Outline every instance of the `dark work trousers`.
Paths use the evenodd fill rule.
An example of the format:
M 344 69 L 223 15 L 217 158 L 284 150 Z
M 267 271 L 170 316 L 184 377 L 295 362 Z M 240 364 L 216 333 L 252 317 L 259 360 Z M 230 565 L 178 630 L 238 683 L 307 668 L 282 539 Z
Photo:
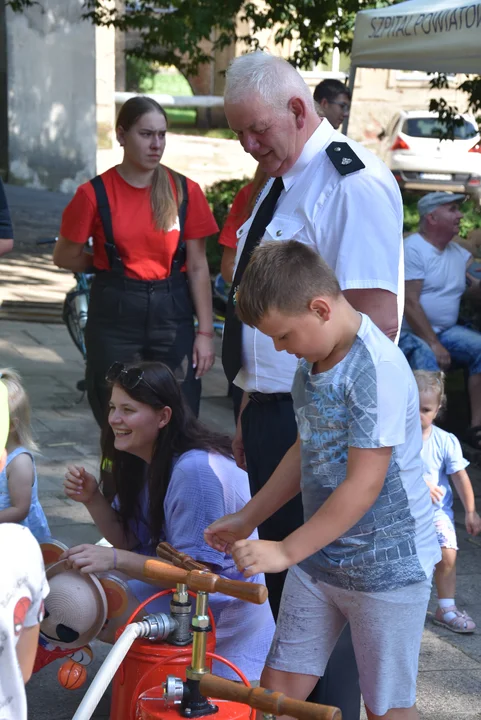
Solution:
M 237 386 L 232 383 L 229 388 L 229 395 L 231 396 L 233 405 L 234 417 L 236 425 L 237 425 L 241 405 L 243 397 L 243 390 Z
M 241 419 L 244 446 L 252 496 L 265 484 L 297 437 L 297 428 L 292 401 L 285 400 L 264 404 L 259 404 L 251 400 L 243 411 Z M 343 720 L 360 720 L 360 694 L 358 672 L 351 637 L 349 625 L 347 625 L 340 637 L 332 653 L 324 674 L 309 697 L 310 701 L 341 708 Z M 264 540 L 280 541 L 304 523 L 301 496 L 298 495 L 259 527 L 259 536 Z M 269 592 L 269 600 L 276 620 L 286 573 L 266 574 L 266 582 Z
M 92 284 L 85 337 L 87 353 L 86 379 L 88 398 L 95 418 L 101 427 L 106 421 L 109 396 L 109 389 L 105 381 L 105 373 L 113 362 L 161 361 L 167 365 L 179 379 L 185 397 L 192 410 L 198 415 L 202 382 L 195 379 L 195 372 L 192 366 L 193 345 L 195 337 L 193 318 L 193 305 L 185 273 L 178 272 L 165 280 L 153 281 L 141 281 L 106 272 L 96 274 Z

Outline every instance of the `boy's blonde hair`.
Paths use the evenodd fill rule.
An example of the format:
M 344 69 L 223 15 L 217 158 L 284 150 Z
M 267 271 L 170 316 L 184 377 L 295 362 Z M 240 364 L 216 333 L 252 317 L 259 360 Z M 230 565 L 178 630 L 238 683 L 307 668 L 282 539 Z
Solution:
M 419 392 L 432 391 L 438 396 L 439 405 L 443 409 L 446 403 L 445 386 L 445 374 L 441 371 L 435 371 L 415 370 L 414 375 L 418 388 Z
M 13 436 L 20 445 L 33 452 L 38 451 L 38 446 L 32 437 L 30 404 L 27 394 L 22 384 L 21 378 L 19 374 L 10 368 L 0 369 L 0 379 L 7 389 L 8 397 L 8 404 L 10 419 L 10 432 L 9 437 Z
M 264 243 L 255 249 L 245 271 L 235 298 L 237 314 L 243 323 L 252 326 L 257 326 L 267 312 L 272 309 L 287 314 L 299 314 L 308 311 L 309 305 L 313 298 L 320 296 L 339 297 L 341 291 L 335 275 L 318 253 L 314 251 L 306 245 L 294 240 L 280 242 L 272 241 Z

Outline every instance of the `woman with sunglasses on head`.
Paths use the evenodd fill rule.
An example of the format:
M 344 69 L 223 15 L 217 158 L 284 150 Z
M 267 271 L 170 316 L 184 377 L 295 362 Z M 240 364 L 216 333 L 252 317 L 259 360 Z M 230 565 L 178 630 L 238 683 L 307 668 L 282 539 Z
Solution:
M 65 491 L 69 498 L 84 504 L 98 528 L 113 548 L 81 544 L 65 552 L 72 566 L 84 572 L 102 572 L 116 569 L 133 578 L 129 583 L 131 590 L 140 602 L 155 591 L 141 576 L 145 555 L 154 556 L 158 541 L 167 541 L 178 550 L 209 566 L 214 572 L 230 579 L 243 580 L 231 557 L 212 549 L 205 543 L 203 534 L 206 527 L 218 518 L 241 509 L 250 498 L 247 474 L 237 467 L 231 453 L 230 439 L 209 430 L 196 419 L 184 401 L 177 382 L 170 370 L 162 363 L 142 363 L 131 367 L 116 362 L 106 375 L 111 388 L 108 424 L 103 435 L 103 457 L 112 460 L 112 474 L 117 493 L 111 506 L 103 496 L 94 477 L 82 467 L 69 467 L 65 476 Z M 211 594 L 210 603 L 217 626 L 217 652 L 236 664 L 252 680 L 259 679 L 272 637 L 274 625 L 269 603 L 258 606 L 219 594 Z M 217 663 L 215 672 L 231 679 L 237 679 L 229 669 Z M 264 583 L 264 575 L 257 575 L 249 580 Z
M 211 285 L 205 250 L 205 238 L 219 230 L 199 185 L 160 164 L 166 143 L 167 119 L 163 108 L 153 99 L 140 96 L 129 99 L 120 109 L 116 124 L 116 134 L 124 153 L 122 162 L 94 179 L 80 186 L 63 213 L 60 235 L 54 251 L 54 261 L 57 266 L 77 272 L 94 271 L 85 337 L 87 352 L 86 378 L 89 401 L 96 420 L 102 427 L 109 397 L 104 374 L 115 359 L 128 362 L 138 359 L 164 361 L 183 382 L 183 391 L 194 413 L 198 415 L 201 387 L 199 378 L 207 372 L 214 362 Z M 93 237 L 93 256 L 87 251 L 86 242 Z M 195 336 L 193 319 L 194 311 L 198 319 L 198 330 Z

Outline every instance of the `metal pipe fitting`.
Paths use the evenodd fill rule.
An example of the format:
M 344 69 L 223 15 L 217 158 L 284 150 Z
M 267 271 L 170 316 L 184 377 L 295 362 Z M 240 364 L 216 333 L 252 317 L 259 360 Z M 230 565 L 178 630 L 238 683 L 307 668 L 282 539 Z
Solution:
M 174 633 L 178 626 L 177 620 L 173 617 L 165 613 L 153 613 L 144 617 L 140 623 L 142 627 L 142 631 L 140 636 L 148 639 L 151 641 L 160 641 L 164 640 Z
M 163 686 L 163 698 L 167 706 L 170 707 L 181 704 L 184 694 L 184 683 L 181 679 L 171 675 L 168 675 Z
M 208 670 L 205 664 L 206 660 L 207 642 L 207 634 L 210 629 L 210 623 L 207 610 L 208 606 L 208 593 L 201 591 L 197 592 L 196 611 L 192 621 L 193 638 L 192 657 L 192 662 L 186 673 L 187 678 L 191 680 L 199 680 Z
M 170 606 L 171 614 L 177 622 L 177 628 L 169 639 L 169 643 L 178 646 L 184 646 L 192 642 L 192 634 L 190 625 L 191 623 L 190 619 L 192 606 L 188 592 L 187 586 L 183 584 L 178 584 L 172 598 Z

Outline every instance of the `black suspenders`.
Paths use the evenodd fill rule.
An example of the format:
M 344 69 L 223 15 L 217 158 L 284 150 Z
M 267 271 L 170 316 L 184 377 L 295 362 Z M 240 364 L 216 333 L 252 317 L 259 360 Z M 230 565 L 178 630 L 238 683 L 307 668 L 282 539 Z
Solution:
M 113 233 L 111 212 L 106 190 L 102 177 L 99 175 L 90 180 L 95 192 L 98 210 L 106 240 L 105 244 L 105 248 L 110 267 L 110 271 L 117 274 L 124 275 L 124 266 L 115 243 Z M 184 238 L 184 233 L 188 202 L 188 196 L 187 181 L 185 176 L 179 173 L 174 173 L 179 179 L 182 187 L 183 195 L 182 201 L 178 211 L 180 229 L 178 245 L 172 262 L 171 275 L 180 271 L 186 261 L 186 248 Z M 174 174 L 172 170 L 168 170 L 169 173 Z

